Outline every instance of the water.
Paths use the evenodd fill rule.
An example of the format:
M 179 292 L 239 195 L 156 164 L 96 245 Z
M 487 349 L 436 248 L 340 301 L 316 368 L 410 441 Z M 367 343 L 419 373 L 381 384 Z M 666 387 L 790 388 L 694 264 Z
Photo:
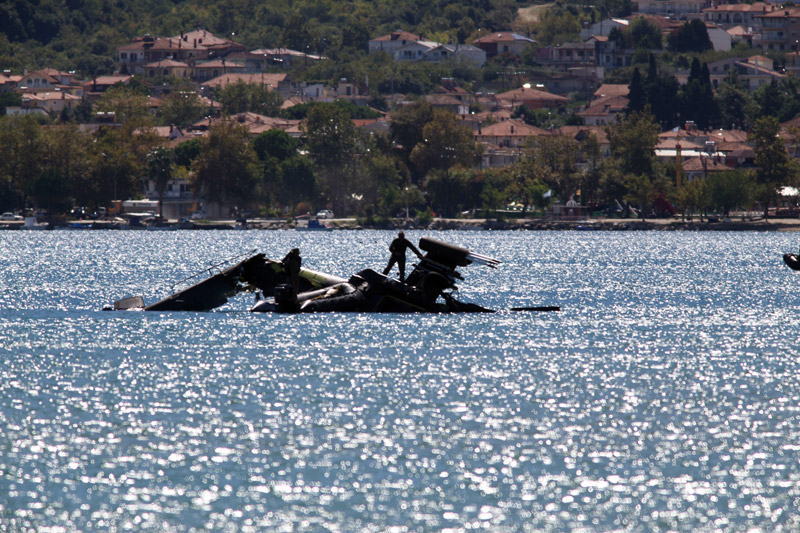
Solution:
M 793 530 L 800 528 L 800 391 L 798 292 L 799 275 L 782 265 L 780 253 L 796 249 L 797 235 L 782 233 L 451 232 L 427 234 L 503 260 L 497 271 L 474 265 L 462 270 L 461 299 L 502 310 L 515 306 L 561 305 L 561 313 L 501 313 L 490 315 L 250 315 L 247 295 L 210 313 L 108 313 L 102 306 L 126 295 L 143 294 L 149 303 L 167 294 L 170 284 L 219 260 L 256 248 L 276 258 L 299 245 L 306 266 L 345 276 L 364 267 L 384 267 L 390 232 L 4 232 L 0 237 L 0 530 L 324 531 Z

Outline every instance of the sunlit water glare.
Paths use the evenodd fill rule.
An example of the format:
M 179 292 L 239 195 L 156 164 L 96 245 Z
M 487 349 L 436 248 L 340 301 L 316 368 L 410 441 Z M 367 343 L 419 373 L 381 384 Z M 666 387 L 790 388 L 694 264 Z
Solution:
M 475 265 L 463 269 L 460 298 L 502 311 L 489 315 L 248 314 L 252 296 L 240 296 L 223 308 L 207 313 L 110 313 L 101 307 L 121 297 L 142 293 L 148 303 L 166 295 L 175 282 L 225 258 L 256 249 L 276 259 L 297 245 L 308 267 L 347 277 L 364 267 L 383 268 L 391 232 L 6 232 L 0 235 L 0 529 L 44 531 L 128 529 L 242 531 L 282 530 L 377 531 L 489 530 L 504 531 L 799 530 L 800 521 L 800 366 L 798 362 L 800 275 L 783 266 L 780 253 L 797 249 L 796 235 L 780 233 L 455 232 L 426 234 L 504 261 L 496 271 Z M 510 306 L 559 305 L 560 313 L 514 313 Z

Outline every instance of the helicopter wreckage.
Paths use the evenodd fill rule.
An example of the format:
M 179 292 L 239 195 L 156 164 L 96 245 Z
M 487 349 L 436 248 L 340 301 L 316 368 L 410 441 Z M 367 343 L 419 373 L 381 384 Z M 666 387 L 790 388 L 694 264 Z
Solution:
M 118 301 L 105 309 L 157 311 L 208 311 L 223 305 L 236 294 L 251 292 L 256 293 L 258 300 L 249 311 L 256 312 L 297 313 L 314 312 L 399 312 L 473 313 L 494 311 L 473 303 L 460 302 L 454 295 L 457 290 L 456 281 L 464 279 L 457 269 L 475 263 L 496 268 L 500 261 L 439 240 L 423 237 L 418 246 L 425 254 L 404 282 L 393 279 L 371 269 L 362 270 L 347 279 L 305 268 L 300 269 L 296 292 L 281 262 L 272 260 L 254 250 L 209 268 L 208 278 L 177 291 L 176 287 L 190 283 L 201 275 L 196 274 L 172 286 L 173 294 L 153 304 L 145 305 L 142 296 L 129 297 Z M 513 310 L 555 311 L 558 307 L 537 307 L 533 308 L 514 308 Z

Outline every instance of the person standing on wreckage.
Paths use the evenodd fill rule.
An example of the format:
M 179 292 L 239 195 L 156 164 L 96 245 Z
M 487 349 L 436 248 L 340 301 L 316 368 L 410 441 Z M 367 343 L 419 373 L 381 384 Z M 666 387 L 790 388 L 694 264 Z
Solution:
M 299 291 L 299 275 L 301 268 L 302 259 L 301 258 L 299 248 L 293 248 L 284 258 L 281 262 L 283 266 L 284 271 L 288 277 L 296 297 Z
M 404 284 L 405 276 L 406 249 L 410 248 L 421 260 L 423 256 L 420 252 L 411 242 L 406 239 L 403 231 L 400 231 L 397 237 L 392 242 L 389 247 L 391 255 L 388 265 L 383 271 L 383 275 L 388 275 L 394 265 L 397 264 L 399 272 L 399 281 Z

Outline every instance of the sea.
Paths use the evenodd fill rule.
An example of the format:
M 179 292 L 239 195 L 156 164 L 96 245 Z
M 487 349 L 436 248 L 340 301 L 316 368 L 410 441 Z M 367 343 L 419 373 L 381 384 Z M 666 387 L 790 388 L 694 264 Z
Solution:
M 782 253 L 798 251 L 800 236 L 791 232 L 407 231 L 412 243 L 427 235 L 501 260 L 496 270 L 475 264 L 461 269 L 458 298 L 497 310 L 491 314 L 250 314 L 253 294 L 242 294 L 212 312 L 115 312 L 102 309 L 122 297 L 139 295 L 155 303 L 186 277 L 215 271 L 220 262 L 256 250 L 278 260 L 292 247 L 300 248 L 304 266 L 345 277 L 365 268 L 382 269 L 388 260 L 389 231 L 156 231 L 0 231 L 0 531 L 330 531 L 334 532 L 479 531 L 800 531 L 800 274 L 783 265 Z M 559 312 L 519 312 L 512 307 L 559 306 Z

